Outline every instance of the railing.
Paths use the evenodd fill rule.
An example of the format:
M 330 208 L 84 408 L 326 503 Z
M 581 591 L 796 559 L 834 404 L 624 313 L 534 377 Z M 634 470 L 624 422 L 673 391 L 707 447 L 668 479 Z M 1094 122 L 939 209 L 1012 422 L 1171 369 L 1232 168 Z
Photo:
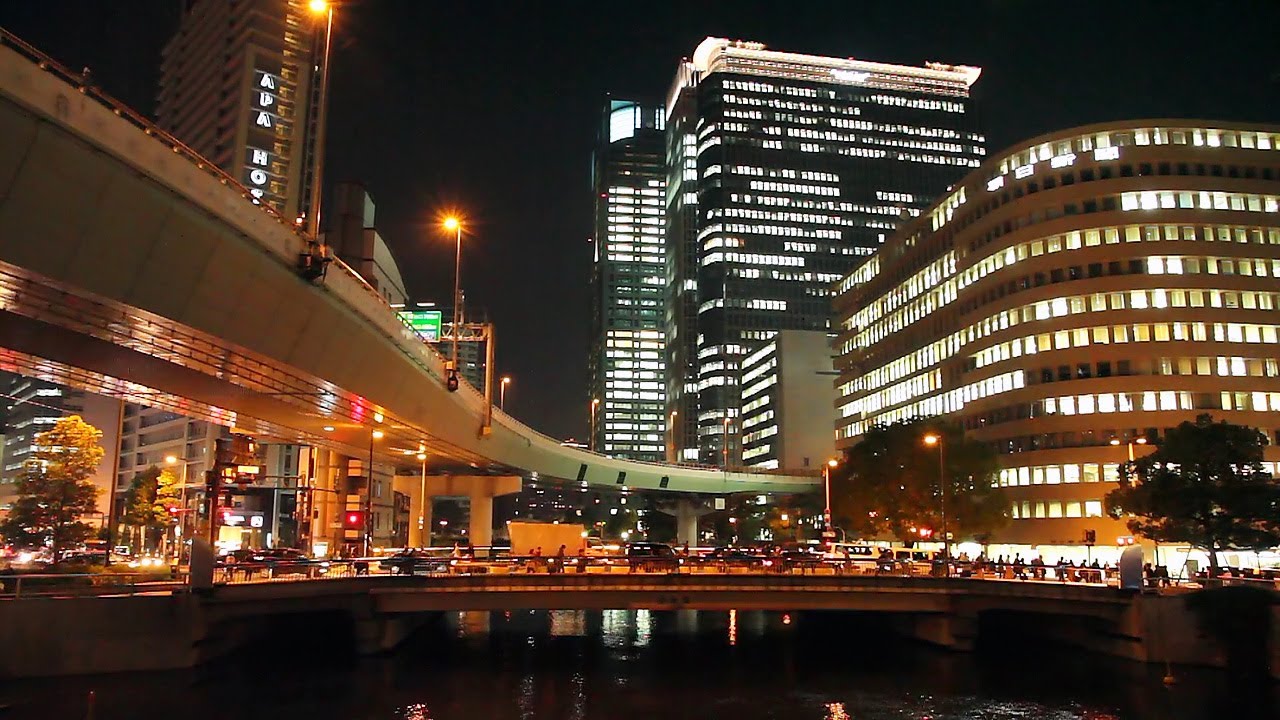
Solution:
M 74 597 L 153 594 L 185 590 L 187 586 L 185 573 L 126 573 L 104 572 L 100 573 L 52 573 L 0 574 L 0 599 L 48 598 L 53 597 L 63 598 Z

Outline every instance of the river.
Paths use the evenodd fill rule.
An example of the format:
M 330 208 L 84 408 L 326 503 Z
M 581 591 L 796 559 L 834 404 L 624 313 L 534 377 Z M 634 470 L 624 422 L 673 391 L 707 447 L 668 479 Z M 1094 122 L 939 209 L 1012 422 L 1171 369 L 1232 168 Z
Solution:
M 1232 717 L 1275 718 L 1274 688 L 1242 687 L 1224 672 L 1176 669 L 1177 685 L 1162 685 L 1163 669 L 1125 663 L 1009 636 L 972 654 L 954 654 L 910 643 L 883 631 L 875 618 L 815 613 L 716 613 L 625 611 L 598 612 L 472 613 L 442 616 L 391 656 L 357 659 L 326 641 L 324 622 L 294 623 L 251 650 L 195 670 L 0 683 L 0 720 L 268 719 L 345 720 L 627 720 L 724 718 L 734 720 L 1077 720 L 1195 720 Z

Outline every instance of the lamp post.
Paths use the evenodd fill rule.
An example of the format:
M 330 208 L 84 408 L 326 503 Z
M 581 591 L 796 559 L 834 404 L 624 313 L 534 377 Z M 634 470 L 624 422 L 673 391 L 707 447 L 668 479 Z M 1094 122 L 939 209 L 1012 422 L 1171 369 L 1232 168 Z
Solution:
M 1147 437 L 1140 437 L 1135 440 L 1127 442 L 1128 456 L 1128 462 L 1135 462 L 1134 444 L 1143 445 L 1147 444 Z M 1122 442 L 1117 438 L 1112 438 L 1109 442 L 1110 445 L 1115 446 L 1119 446 Z
M 595 452 L 597 444 L 596 441 L 596 425 L 597 409 L 600 402 L 599 398 L 593 398 L 590 404 L 590 440 L 589 447 L 591 451 Z
M 313 176 L 309 202 L 309 211 L 307 219 L 307 230 L 312 239 L 318 238 L 323 187 L 322 178 L 325 134 L 327 127 L 327 98 L 329 86 L 329 71 L 334 9 L 333 3 L 326 0 L 309 0 L 308 9 L 314 15 L 324 17 L 325 31 L 320 66 L 320 86 L 315 110 L 317 115 L 311 149 L 313 166 Z M 313 55 L 313 70 L 316 64 Z
M 459 337 L 461 329 L 460 315 L 461 311 L 460 271 L 462 223 L 458 217 L 450 216 L 443 221 L 443 227 L 447 230 L 454 231 L 456 239 L 455 272 L 455 285 L 453 297 L 452 368 L 456 376 L 458 371 L 459 349 Z
M 930 433 L 924 436 L 924 443 L 928 446 L 938 446 L 939 466 L 940 499 L 944 553 L 944 559 L 946 563 L 946 576 L 950 576 L 950 542 L 946 512 L 947 482 L 945 468 L 944 446 L 942 434 Z
M 167 455 L 164 459 L 166 465 L 172 466 L 181 462 L 180 491 L 180 500 L 182 508 L 178 523 L 179 538 L 178 561 L 181 565 L 183 549 L 186 543 L 187 531 L 187 464 L 185 459 L 181 459 L 174 455 Z
M 381 439 L 384 435 L 383 431 L 374 428 L 371 432 L 368 450 L 367 482 L 364 513 L 364 525 L 361 557 L 368 557 L 371 551 L 372 543 L 372 499 L 374 487 L 373 459 L 374 441 Z
M 511 376 L 505 376 L 501 379 L 500 388 L 500 410 L 505 411 L 505 394 L 508 386 L 511 382 Z
M 669 413 L 668 428 L 671 439 L 671 453 L 670 462 L 678 462 L 679 456 L 679 450 L 677 442 L 677 435 L 675 425 L 675 420 L 678 415 L 678 411 L 673 410 Z
M 824 521 L 823 539 L 829 544 L 833 542 L 835 534 L 832 525 L 831 497 L 830 488 L 830 471 L 838 465 L 838 461 L 833 458 L 827 461 L 823 467 L 823 475 L 825 502 L 824 513 L 823 517 Z
M 422 544 L 423 548 L 430 546 L 429 538 L 430 534 L 430 528 L 426 527 L 425 520 L 426 515 L 425 511 L 428 500 L 425 490 L 426 486 L 426 461 L 427 457 L 424 445 L 420 445 L 417 457 L 421 464 L 420 504 L 418 522 L 420 533 L 420 542 L 423 540 L 421 536 L 423 532 L 427 533 L 428 541 Z
M 723 465 L 722 464 L 723 470 L 727 472 L 728 468 L 729 450 L 729 419 L 726 408 L 726 416 L 723 420 L 722 445 Z

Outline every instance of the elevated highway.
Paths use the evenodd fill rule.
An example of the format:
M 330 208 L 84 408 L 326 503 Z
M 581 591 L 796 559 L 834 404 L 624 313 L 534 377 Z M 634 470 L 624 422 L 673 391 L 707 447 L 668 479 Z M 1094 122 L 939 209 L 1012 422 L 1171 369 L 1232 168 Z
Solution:
M 473 475 L 511 473 L 593 485 L 687 493 L 792 492 L 813 489 L 818 478 L 623 461 L 563 446 L 494 408 L 469 385 L 448 393 L 443 359 L 403 324 L 375 289 L 336 259 L 323 279 L 314 283 L 299 275 L 299 260 L 315 249 L 293 226 L 254 202 L 246 189 L 190 150 L 7 33 L 0 32 L 0 367 L 217 422 L 250 434 L 327 447 L 353 457 L 365 456 L 375 427 L 387 435 L 373 447 L 381 462 L 417 465 L 409 455 L 425 444 L 433 465 Z

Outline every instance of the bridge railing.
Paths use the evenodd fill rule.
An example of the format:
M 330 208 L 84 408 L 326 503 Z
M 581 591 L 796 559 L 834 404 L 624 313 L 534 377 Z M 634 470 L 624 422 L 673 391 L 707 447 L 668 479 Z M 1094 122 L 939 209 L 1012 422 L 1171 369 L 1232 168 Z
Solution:
M 132 595 L 173 592 L 187 589 L 185 573 L 125 573 L 103 572 L 99 573 L 36 573 L 0 574 L 0 599 L 17 599 L 47 597 L 70 597 Z

